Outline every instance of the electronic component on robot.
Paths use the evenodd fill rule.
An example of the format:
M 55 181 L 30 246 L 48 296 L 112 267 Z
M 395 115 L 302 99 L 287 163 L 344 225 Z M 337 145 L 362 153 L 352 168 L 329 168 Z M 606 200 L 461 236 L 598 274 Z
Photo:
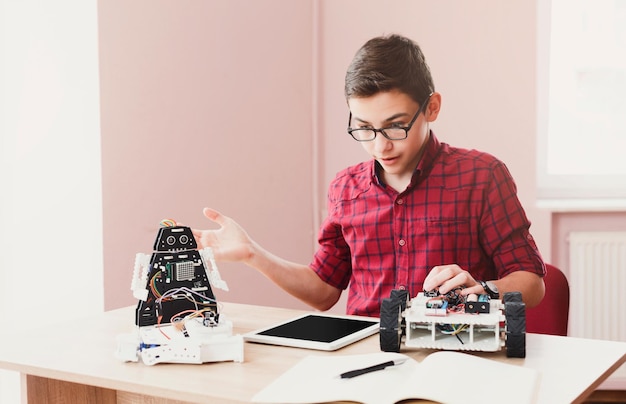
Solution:
M 163 220 L 157 235 L 151 255 L 137 253 L 131 288 L 138 301 L 135 318 L 137 329 L 135 334 L 118 338 L 118 358 L 127 361 L 137 361 L 140 356 L 145 364 L 162 363 L 199 363 L 230 360 L 243 362 L 243 336 L 232 336 L 232 323 L 224 318 L 213 292 L 212 287 L 228 290 L 227 284 L 221 279 L 211 248 L 198 251 L 196 242 L 190 227 L 177 225 L 173 220 Z

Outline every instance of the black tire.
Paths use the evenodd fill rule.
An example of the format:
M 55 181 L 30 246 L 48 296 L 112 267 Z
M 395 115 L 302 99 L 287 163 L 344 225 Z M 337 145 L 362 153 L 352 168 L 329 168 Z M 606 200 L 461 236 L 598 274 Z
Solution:
M 516 291 L 514 292 L 509 292 L 505 293 L 503 297 L 503 301 L 504 303 L 513 302 L 522 302 L 522 297 L 521 292 Z
M 401 305 L 401 309 L 403 312 L 407 308 L 409 300 L 409 295 L 408 290 L 404 289 L 393 289 L 390 294 L 390 298 L 395 299 L 400 301 Z
M 401 343 L 402 333 L 402 319 L 401 300 L 394 298 L 387 298 L 382 300 L 380 312 L 380 328 L 379 333 L 381 350 L 385 352 L 399 352 Z
M 526 342 L 525 338 L 526 334 L 526 310 L 524 302 L 512 301 L 504 303 L 505 317 L 506 324 L 505 325 L 506 332 L 505 337 L 505 345 L 507 352 L 507 357 L 525 358 L 526 354 Z

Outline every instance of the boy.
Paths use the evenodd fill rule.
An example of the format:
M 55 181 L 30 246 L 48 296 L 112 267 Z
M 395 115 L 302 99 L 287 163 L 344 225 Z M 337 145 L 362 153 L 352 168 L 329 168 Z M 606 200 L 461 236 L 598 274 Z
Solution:
M 242 262 L 262 273 L 289 293 L 319 310 L 327 310 L 337 302 L 343 290 L 349 287 L 347 314 L 378 316 L 381 299 L 388 297 L 392 289 L 407 289 L 411 297 L 423 290 L 438 289 L 441 294 L 462 286 L 461 294 L 485 293 L 497 298 L 507 291 L 520 291 L 527 306 L 532 308 L 543 299 L 545 266 L 529 230 L 530 224 L 516 194 L 516 187 L 505 165 L 494 157 L 478 151 L 454 148 L 439 141 L 428 125 L 437 119 L 441 104 L 441 95 L 435 91 L 431 75 L 419 46 L 410 39 L 397 35 L 372 38 L 357 52 L 346 74 L 345 94 L 349 108 L 348 132 L 373 159 L 348 168 L 339 173 L 330 185 L 328 195 L 328 217 L 324 220 L 319 235 L 319 247 L 309 265 L 289 262 L 268 252 L 255 242 L 234 220 L 208 208 L 204 210 L 205 216 L 222 227 L 217 230 L 194 230 L 199 246 L 212 246 L 217 260 Z

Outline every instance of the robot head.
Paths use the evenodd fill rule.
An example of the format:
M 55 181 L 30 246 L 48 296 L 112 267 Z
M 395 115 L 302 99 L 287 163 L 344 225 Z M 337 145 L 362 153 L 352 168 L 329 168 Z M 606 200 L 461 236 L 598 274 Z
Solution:
M 154 251 L 169 251 L 171 252 L 197 249 L 197 244 L 189 227 L 176 225 L 174 226 L 164 227 L 160 228 L 154 246 Z

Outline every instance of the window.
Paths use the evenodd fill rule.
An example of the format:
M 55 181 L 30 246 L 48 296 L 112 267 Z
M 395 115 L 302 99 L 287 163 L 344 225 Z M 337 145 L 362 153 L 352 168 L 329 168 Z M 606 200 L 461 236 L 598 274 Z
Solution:
M 538 174 L 539 197 L 547 199 L 555 198 L 620 199 L 626 198 L 626 0 L 554 0 L 547 2 L 538 0 L 538 70 L 539 164 Z

